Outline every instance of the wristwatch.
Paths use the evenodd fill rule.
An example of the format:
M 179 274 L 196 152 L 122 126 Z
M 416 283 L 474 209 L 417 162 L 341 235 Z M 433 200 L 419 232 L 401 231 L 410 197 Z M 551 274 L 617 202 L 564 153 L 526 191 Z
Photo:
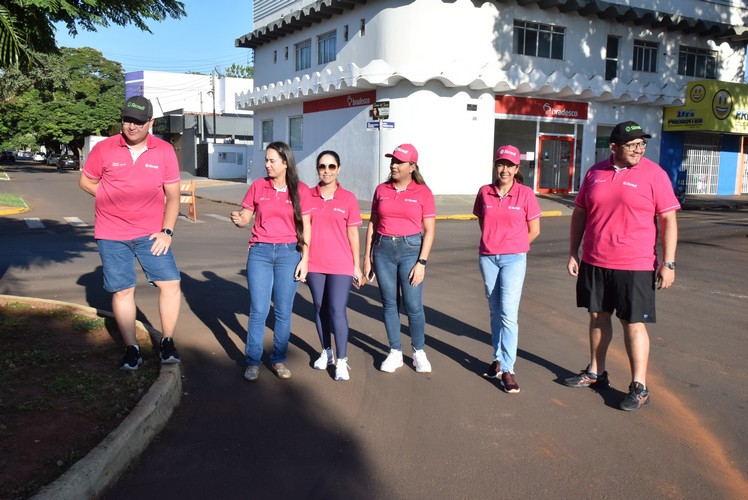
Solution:
M 676 263 L 674 262 L 663 262 L 663 266 L 669 268 L 667 269 L 675 270 L 676 266 Z
M 424 267 L 427 263 L 427 260 L 425 259 L 419 258 L 417 261 L 418 263 L 424 265 Z
M 162 231 L 164 233 L 168 236 L 173 237 L 174 231 L 168 228 L 163 228 Z

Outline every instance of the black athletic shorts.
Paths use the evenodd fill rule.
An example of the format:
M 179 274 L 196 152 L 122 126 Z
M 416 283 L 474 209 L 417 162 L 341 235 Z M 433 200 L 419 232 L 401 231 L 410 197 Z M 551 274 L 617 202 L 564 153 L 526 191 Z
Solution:
M 582 261 L 576 286 L 577 306 L 587 308 L 589 312 L 616 312 L 617 317 L 630 323 L 656 323 L 655 304 L 655 295 L 656 283 L 655 271 L 632 271 L 608 269 L 588 264 Z

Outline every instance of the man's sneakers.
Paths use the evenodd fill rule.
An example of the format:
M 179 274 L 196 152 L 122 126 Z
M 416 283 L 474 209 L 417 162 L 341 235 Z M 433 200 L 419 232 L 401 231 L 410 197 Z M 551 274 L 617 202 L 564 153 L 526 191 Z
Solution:
M 432 371 L 432 367 L 423 348 L 418 350 L 414 350 L 413 355 L 413 362 L 416 372 L 421 373 L 429 373 Z
M 577 375 L 564 380 L 564 385 L 575 388 L 584 388 L 588 387 L 594 389 L 606 389 L 610 387 L 607 370 L 600 374 L 596 374 L 589 371 L 589 366 Z
M 401 350 L 391 349 L 387 357 L 381 365 L 380 370 L 384 372 L 393 373 L 397 369 L 403 365 L 403 355 Z
M 313 367 L 318 370 L 324 370 L 329 366 L 335 364 L 335 358 L 332 351 L 332 348 L 325 348 L 321 353 L 319 358 L 313 363 Z
M 173 339 L 170 337 L 162 337 L 159 347 L 159 354 L 160 360 L 162 364 L 175 364 L 180 363 L 180 357 L 175 347 Z
M 489 378 L 498 378 L 501 374 L 500 363 L 498 360 L 494 360 L 490 365 L 488 369 L 483 374 L 484 377 Z
M 629 392 L 621 402 L 619 406 L 621 410 L 628 411 L 634 411 L 649 403 L 649 392 L 640 382 L 632 382 L 629 387 Z
M 520 389 L 515 379 L 515 375 L 509 371 L 501 372 L 501 384 L 505 392 L 512 394 L 520 393 Z
M 138 345 L 129 345 L 126 347 L 126 351 L 122 361 L 120 369 L 126 371 L 133 371 L 138 370 L 138 368 L 143 362 Z
M 246 368 L 244 375 L 244 378 L 248 381 L 253 382 L 257 381 L 259 377 L 260 365 L 251 365 Z

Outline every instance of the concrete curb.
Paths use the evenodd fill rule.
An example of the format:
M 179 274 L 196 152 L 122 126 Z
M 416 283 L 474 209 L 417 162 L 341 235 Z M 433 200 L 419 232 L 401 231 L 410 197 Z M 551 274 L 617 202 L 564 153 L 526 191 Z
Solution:
M 5 215 L 14 215 L 23 213 L 27 212 L 31 209 L 27 207 L 16 207 L 12 208 L 1 208 L 0 211 L 0 216 Z
M 46 486 L 32 498 L 40 500 L 77 500 L 85 498 L 97 498 L 111 486 L 126 470 L 133 461 L 145 450 L 152 440 L 165 426 L 181 400 L 182 391 L 181 364 L 161 365 L 159 377 L 136 406 L 117 428 L 110 433 L 102 442 L 76 463 L 54 482 Z M 0 295 L 2 299 L 26 302 L 30 301 L 63 307 L 67 307 L 100 315 L 112 317 L 112 313 L 76 304 L 52 300 L 6 295 Z M 161 337 L 160 333 L 152 328 L 138 321 L 136 326 L 148 332 L 155 343 Z

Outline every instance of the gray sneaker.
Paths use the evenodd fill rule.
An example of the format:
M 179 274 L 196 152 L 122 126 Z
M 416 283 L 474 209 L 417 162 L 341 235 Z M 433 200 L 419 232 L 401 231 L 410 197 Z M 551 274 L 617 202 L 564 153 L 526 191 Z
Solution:
M 245 371 L 244 376 L 245 379 L 251 382 L 257 381 L 259 376 L 260 366 L 258 365 L 249 365 Z

